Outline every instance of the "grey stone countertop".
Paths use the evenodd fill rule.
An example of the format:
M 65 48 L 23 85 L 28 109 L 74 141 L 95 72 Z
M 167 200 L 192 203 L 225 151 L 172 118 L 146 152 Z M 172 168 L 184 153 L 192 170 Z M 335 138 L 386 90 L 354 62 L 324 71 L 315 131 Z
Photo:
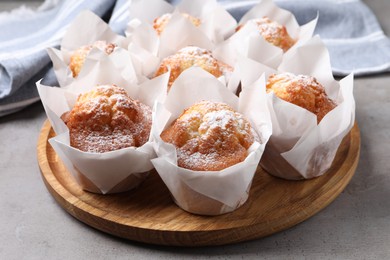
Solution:
M 175 259 L 189 258 L 194 259 L 354 259 L 390 259 L 390 115 L 390 73 L 357 78 L 355 82 L 356 115 L 361 133 L 361 155 L 357 171 L 346 189 L 327 207 L 311 218 L 289 229 L 261 239 L 226 246 L 195 248 L 183 248 L 148 245 L 121 239 L 96 230 L 75 219 L 58 205 L 46 188 L 42 180 L 37 161 L 36 147 L 39 133 L 46 116 L 41 103 L 37 103 L 15 114 L 0 118 L 0 259 Z M 390 36 L 390 1 L 384 0 L 365 1 L 377 16 L 386 34 Z

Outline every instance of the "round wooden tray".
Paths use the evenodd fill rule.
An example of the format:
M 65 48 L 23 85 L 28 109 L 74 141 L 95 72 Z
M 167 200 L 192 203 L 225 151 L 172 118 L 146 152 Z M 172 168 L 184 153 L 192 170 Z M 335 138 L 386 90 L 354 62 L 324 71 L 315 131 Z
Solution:
M 360 150 L 360 135 L 357 124 L 344 139 L 340 147 L 330 170 L 322 176 L 311 180 L 299 181 L 288 181 L 270 176 L 259 167 L 255 175 L 248 200 L 242 207 L 231 213 L 211 217 L 194 215 L 186 212 L 177 207 L 172 200 L 168 190 L 155 171 L 135 190 L 123 193 L 110 195 L 99 195 L 83 191 L 72 177 L 48 142 L 48 138 L 55 136 L 50 124 L 47 120 L 41 130 L 37 150 L 39 164 L 44 182 L 49 191 L 63 208 L 77 219 L 97 229 L 126 239 L 160 245 L 191 246 L 219 245 L 239 242 L 263 237 L 291 227 L 309 218 L 332 202 L 342 191 L 350 181 L 356 169 L 358 163 Z

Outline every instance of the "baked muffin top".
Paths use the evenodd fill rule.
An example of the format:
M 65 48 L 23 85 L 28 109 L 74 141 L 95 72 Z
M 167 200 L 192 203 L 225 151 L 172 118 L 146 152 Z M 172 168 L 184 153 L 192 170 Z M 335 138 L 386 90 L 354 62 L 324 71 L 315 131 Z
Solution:
M 80 95 L 71 111 L 64 114 L 62 118 L 69 129 L 70 135 L 70 145 L 85 152 L 101 153 L 120 149 L 133 146 L 137 147 L 141 146 L 148 141 L 151 127 L 151 109 L 140 102 L 129 97 L 125 89 L 112 85 L 101 85 L 90 91 Z
M 92 44 L 83 46 L 73 52 L 70 58 L 70 62 L 69 66 L 72 72 L 73 78 L 77 77 L 80 72 L 82 67 L 84 64 L 86 58 L 89 53 L 94 47 L 99 49 L 109 55 L 113 52 L 116 46 L 115 44 L 111 43 L 107 43 L 104 41 L 97 41 Z
M 247 23 L 252 23 L 256 25 L 260 33 L 264 39 L 275 46 L 279 47 L 285 52 L 295 44 L 295 40 L 291 38 L 286 29 L 286 27 L 272 20 L 267 17 L 257 18 L 247 21 Z M 238 30 L 246 24 L 240 26 L 236 29 Z
M 317 123 L 319 123 L 325 115 L 335 107 L 336 107 L 336 103 L 328 97 L 323 86 L 312 76 L 302 75 L 295 75 L 291 73 L 272 74 L 268 79 L 266 87 L 268 92 L 274 92 L 277 97 L 301 107 L 317 115 Z
M 234 69 L 230 66 L 220 61 L 213 57 L 211 51 L 201 48 L 194 46 L 188 46 L 181 49 L 176 53 L 163 59 L 160 65 L 155 74 L 155 78 L 156 77 L 167 72 L 171 68 L 171 72 L 168 85 L 168 92 L 173 83 L 182 72 L 187 69 L 193 66 L 198 66 L 210 73 L 216 77 L 219 77 L 223 75 L 227 75 L 229 73 Z
M 245 160 L 247 156 L 247 151 L 254 141 L 254 132 L 248 120 L 241 114 L 235 111 L 227 104 L 208 101 L 201 101 L 186 109 L 167 129 L 162 132 L 161 137 L 164 142 L 172 143 L 176 147 L 178 159 L 178 166 L 185 168 L 200 171 L 216 171 L 221 170 Z

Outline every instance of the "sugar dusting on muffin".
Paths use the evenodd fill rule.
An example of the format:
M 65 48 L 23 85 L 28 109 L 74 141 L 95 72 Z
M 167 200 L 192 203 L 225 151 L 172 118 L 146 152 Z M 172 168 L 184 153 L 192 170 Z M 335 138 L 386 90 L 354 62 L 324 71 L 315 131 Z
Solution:
M 62 118 L 69 129 L 70 135 L 70 145 L 85 152 L 100 153 L 107 152 L 133 146 L 137 147 L 141 146 L 148 141 L 151 125 L 151 109 L 140 102 L 129 97 L 125 89 L 112 85 L 102 85 L 94 89 L 79 96 L 72 110 L 62 116 Z
M 171 72 L 168 85 L 168 92 L 173 83 L 182 72 L 187 69 L 193 66 L 197 66 L 205 70 L 213 75 L 217 78 L 224 75 L 227 76 L 233 71 L 232 67 L 220 61 L 213 57 L 211 51 L 199 47 L 193 46 L 188 46 L 181 49 L 176 53 L 163 59 L 155 74 L 155 77 L 165 73 L 171 68 Z
M 216 171 L 221 170 L 238 163 L 244 161 L 247 156 L 247 151 L 255 139 L 255 134 L 248 120 L 241 114 L 235 111 L 229 106 L 223 103 L 207 101 L 201 101 L 186 109 L 181 116 L 174 121 L 170 127 L 163 131 L 161 138 L 166 142 L 171 143 L 176 146 L 178 161 L 178 166 L 192 170 L 205 171 Z
M 302 75 L 295 75 L 291 73 L 272 74 L 268 79 L 266 89 L 267 87 L 267 92 L 274 92 L 277 97 L 301 107 L 313 113 L 317 116 L 317 122 L 319 123 L 326 114 L 336 107 L 336 103 L 328 97 L 323 86 L 312 76 Z
M 265 40 L 274 45 L 280 48 L 285 52 L 289 49 L 295 44 L 295 40 L 291 38 L 286 29 L 286 27 L 272 20 L 267 17 L 257 18 L 249 20 L 247 23 L 251 23 L 257 26 L 259 32 Z M 246 24 L 237 27 L 237 31 L 245 25 Z

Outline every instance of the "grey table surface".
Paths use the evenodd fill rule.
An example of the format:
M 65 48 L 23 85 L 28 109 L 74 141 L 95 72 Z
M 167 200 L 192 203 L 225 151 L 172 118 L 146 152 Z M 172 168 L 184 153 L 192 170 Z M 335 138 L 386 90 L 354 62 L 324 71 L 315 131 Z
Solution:
M 261 239 L 226 246 L 195 248 L 183 248 L 148 245 L 121 239 L 98 231 L 75 219 L 59 206 L 47 190 L 42 180 L 37 162 L 36 148 L 38 136 L 46 117 L 41 103 L 37 103 L 15 114 L 0 118 L 0 259 L 149 259 L 154 258 L 171 259 L 175 258 L 208 259 L 378 259 L 390 259 L 390 130 L 390 73 L 356 78 L 354 93 L 357 105 L 356 110 L 357 119 L 361 132 L 361 157 L 356 173 L 347 187 L 334 202 L 311 218 L 289 229 Z M 377 16 L 386 34 L 390 36 L 390 0 L 371 0 L 366 2 Z M 0 11 L 8 10 L 23 2 L 36 7 L 38 1 L 0 1 Z

